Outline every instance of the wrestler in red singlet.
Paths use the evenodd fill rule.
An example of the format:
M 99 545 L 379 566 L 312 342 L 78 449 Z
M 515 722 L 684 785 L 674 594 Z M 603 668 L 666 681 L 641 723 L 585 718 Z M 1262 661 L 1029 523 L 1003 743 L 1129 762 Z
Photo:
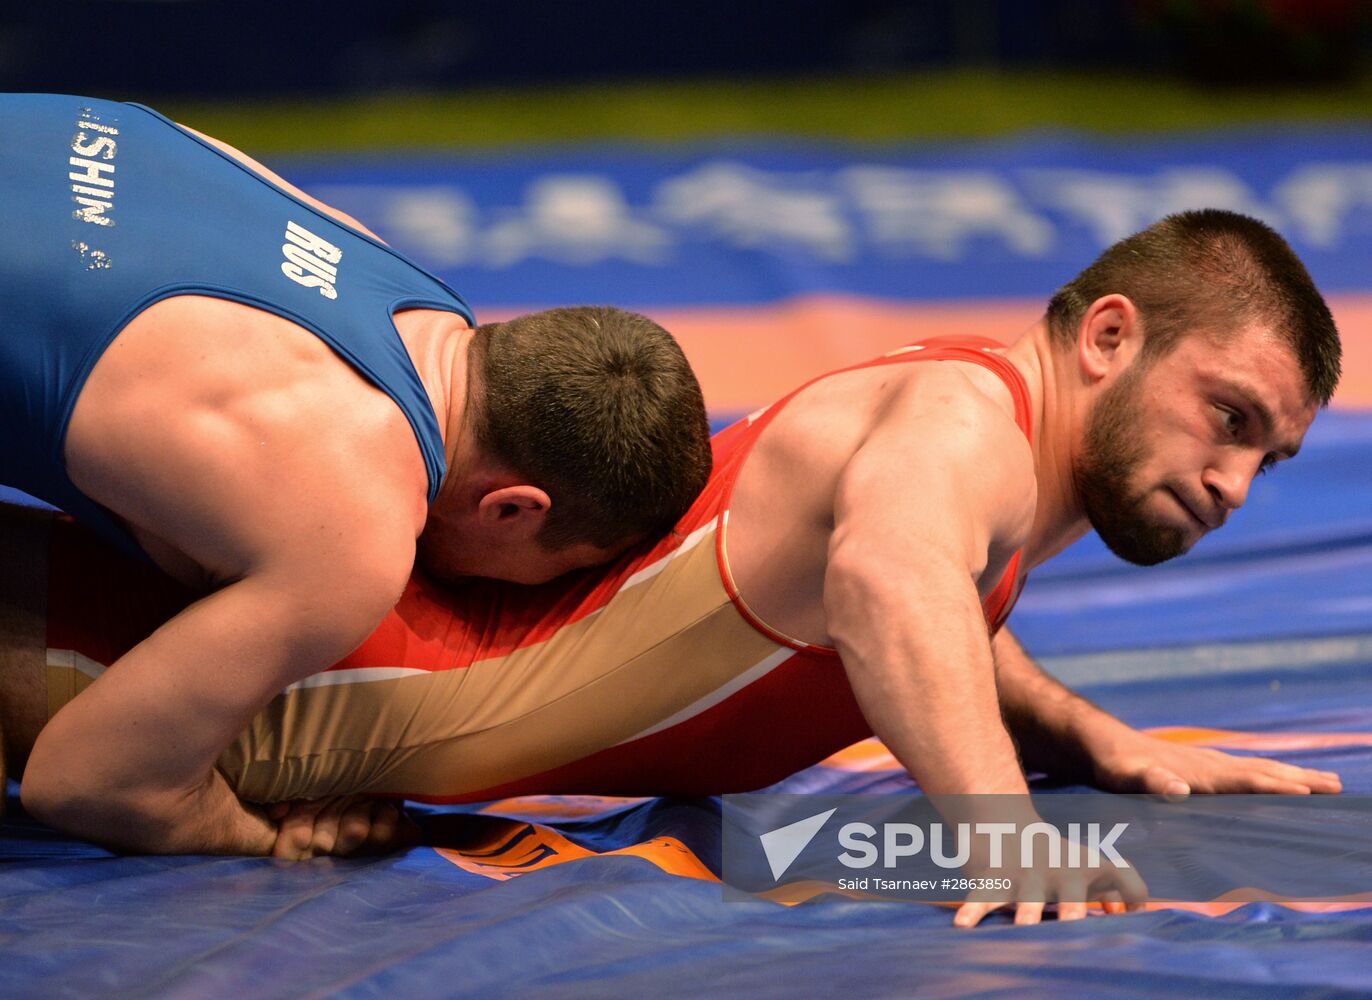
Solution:
M 448 591 L 416 575 L 398 605 L 359 649 L 330 670 L 294 685 L 274 701 L 218 762 L 242 797 L 263 802 L 363 791 L 440 802 L 479 801 L 521 794 L 591 793 L 628 795 L 715 794 L 765 787 L 871 734 L 834 650 L 791 640 L 757 618 L 734 586 L 728 563 L 728 510 L 733 486 L 756 439 L 795 393 L 715 435 L 715 470 L 705 490 L 672 535 L 611 565 L 533 589 L 484 581 Z M 145 567 L 132 564 L 67 523 L 53 533 L 48 620 L 49 712 L 55 712 L 96 674 L 188 602 L 189 596 Z M 1018 371 L 986 342 L 940 337 L 855 367 L 944 360 L 975 363 L 998 375 L 1013 396 L 1017 424 L 1031 438 L 1028 391 Z M 989 628 L 1000 628 L 1017 594 L 1018 553 L 983 606 Z

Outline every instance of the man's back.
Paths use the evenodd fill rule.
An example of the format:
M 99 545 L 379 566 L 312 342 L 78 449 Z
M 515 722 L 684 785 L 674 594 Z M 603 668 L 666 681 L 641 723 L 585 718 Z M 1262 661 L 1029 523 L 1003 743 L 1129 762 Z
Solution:
M 178 296 L 150 306 L 127 326 L 95 368 L 74 408 L 64 446 L 67 475 L 83 495 L 115 513 L 137 543 L 164 570 L 202 591 L 248 572 L 252 553 L 277 544 L 266 533 L 295 531 L 291 522 L 312 508 L 327 520 L 330 494 L 345 498 L 350 505 L 375 490 L 377 509 L 387 508 L 412 541 L 422 529 L 427 511 L 425 466 L 412 429 L 392 401 L 340 360 L 328 345 L 289 321 L 234 302 L 198 296 Z M 230 528 L 235 509 L 260 511 L 252 524 Z M 211 486 L 210 495 L 188 503 L 201 486 Z M 273 517 L 274 500 L 280 500 L 285 518 Z
M 93 498 L 71 484 L 63 452 L 74 406 L 87 399 L 86 381 L 118 336 L 126 370 L 175 372 L 158 358 L 193 356 L 200 367 L 219 369 L 222 388 L 240 350 L 249 362 L 242 388 L 268 379 L 280 357 L 265 345 L 284 342 L 289 327 L 334 349 L 325 364 L 355 371 L 390 400 L 412 427 L 431 500 L 443 471 L 442 431 L 424 385 L 390 319 L 391 309 L 419 304 L 451 310 L 459 328 L 471 317 L 459 297 L 388 249 L 212 144 L 142 107 L 57 95 L 11 95 L 0 104 L 7 132 L 26 137 L 0 154 L 0 168 L 12 206 L 0 252 L 6 274 L 0 289 L 8 322 L 0 343 L 5 383 L 0 408 L 10 432 L 0 450 L 0 478 L 72 512 L 124 545 L 118 521 L 135 519 L 117 492 Z M 149 308 L 185 295 L 198 296 L 189 310 L 152 317 Z M 176 421 L 175 382 L 163 377 L 157 390 L 169 405 L 159 419 Z M 339 412 L 366 395 L 353 388 L 337 401 Z M 123 414 L 107 411 L 101 429 L 122 426 Z M 187 386 L 185 403 L 194 410 L 207 401 Z M 320 352 L 320 345 L 301 344 L 286 350 Z M 220 470 L 209 460 L 204 471 L 212 477 Z M 144 374 L 142 392 L 154 383 Z

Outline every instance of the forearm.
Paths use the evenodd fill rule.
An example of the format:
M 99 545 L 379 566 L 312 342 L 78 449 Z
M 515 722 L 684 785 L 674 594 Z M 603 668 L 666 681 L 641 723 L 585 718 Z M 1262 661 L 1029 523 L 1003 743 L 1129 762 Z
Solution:
M 1068 688 L 1039 667 L 1010 632 L 1003 628 L 992 640 L 997 691 L 1003 717 L 1027 767 L 1062 777 L 1090 777 L 1094 756 L 1092 748 L 1114 737 L 1135 732 L 1131 727 Z
M 22 797 L 35 816 L 68 832 L 123 850 L 157 853 L 194 852 L 266 854 L 271 850 L 275 828 L 260 812 L 242 805 L 213 766 L 221 752 L 275 693 L 298 676 L 320 669 L 347 650 L 333 649 L 328 642 L 300 643 L 301 611 L 272 586 L 245 580 L 197 602 L 115 663 L 90 688 L 60 710 L 39 735 L 26 769 Z
M 826 580 L 826 605 L 830 610 L 831 628 L 860 708 L 873 730 L 929 794 L 1025 793 L 1024 779 L 997 704 L 992 659 L 976 592 L 970 580 L 950 570 L 951 587 L 931 587 L 918 593 L 889 590 L 884 581 L 890 578 L 879 566 L 847 574 L 841 566 Z M 936 568 L 926 567 L 931 577 L 940 578 Z
M 81 789 L 56 797 L 49 808 L 40 807 L 43 821 L 118 852 L 157 854 L 200 854 L 270 856 L 277 839 L 277 827 L 260 808 L 244 803 L 235 795 L 219 772 L 211 770 L 197 787 L 179 792 L 145 788 L 116 797 L 99 797 Z

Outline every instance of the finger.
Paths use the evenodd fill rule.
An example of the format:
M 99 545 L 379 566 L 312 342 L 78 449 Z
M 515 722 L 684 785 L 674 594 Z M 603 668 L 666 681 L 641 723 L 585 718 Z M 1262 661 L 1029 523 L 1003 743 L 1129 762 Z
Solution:
M 1057 918 L 1059 922 L 1084 919 L 1087 915 L 1087 904 L 1083 901 L 1073 901 L 1071 902 L 1059 902 L 1057 912 Z
M 984 917 L 1003 904 L 987 901 L 970 901 L 962 904 L 955 915 L 954 920 L 954 925 L 961 928 L 968 928 L 977 926 Z
M 1306 795 L 1311 794 L 1311 790 L 1307 784 L 1280 777 L 1263 774 L 1257 775 L 1250 779 L 1242 790 L 1264 794 L 1297 795 Z
M 1040 923 L 1045 905 L 1042 901 L 1024 901 L 1017 905 L 1014 921 L 1015 925 L 1032 925 Z
M 288 808 L 285 815 L 279 820 L 277 840 L 273 852 L 273 856 L 295 860 L 305 859 L 313 856 L 310 849 L 314 831 L 315 818 L 326 804 L 325 800 L 310 800 L 286 803 Z
M 395 848 L 399 842 L 400 810 L 392 803 L 384 801 L 371 802 L 369 835 L 363 848 L 370 853 L 383 853 Z
M 1115 890 L 1106 890 L 1100 894 L 1099 899 L 1101 908 L 1106 915 L 1119 915 L 1126 912 L 1126 906 L 1119 892 Z
M 1343 787 L 1341 777 L 1335 772 L 1301 768 L 1302 778 L 1310 786 L 1312 791 L 1325 794 L 1341 792 Z
M 1175 772 L 1158 765 L 1152 765 L 1145 770 L 1140 777 L 1140 783 L 1144 792 L 1163 796 L 1167 801 L 1181 801 L 1188 797 L 1192 790 L 1191 785 Z
M 1214 792 L 1252 792 L 1274 794 L 1336 793 L 1342 790 L 1342 781 L 1336 773 L 1305 768 L 1268 758 L 1238 756 L 1210 750 L 1209 760 L 1213 773 L 1207 787 L 1194 790 Z
M 387 853 L 408 848 L 419 842 L 419 827 L 408 816 L 400 803 L 378 800 L 374 805 L 373 823 L 372 832 L 364 849 L 373 853 Z
M 1335 793 L 1342 790 L 1342 781 L 1336 773 L 1315 770 L 1273 761 L 1272 773 L 1273 777 L 1306 787 L 1313 793 Z
M 337 836 L 330 853 L 340 856 L 351 855 L 368 842 L 373 832 L 373 803 L 369 800 L 364 799 L 350 803 L 341 810 L 337 831 Z
M 1131 869 L 1115 869 L 1114 888 L 1125 901 L 1127 910 L 1131 912 L 1142 909 L 1148 898 L 1148 888 L 1142 877 L 1138 875 L 1137 870 Z
M 309 849 L 311 858 L 332 854 L 338 841 L 341 820 L 344 812 L 353 802 L 353 797 L 336 797 L 326 801 L 324 807 L 318 811 L 315 817 Z

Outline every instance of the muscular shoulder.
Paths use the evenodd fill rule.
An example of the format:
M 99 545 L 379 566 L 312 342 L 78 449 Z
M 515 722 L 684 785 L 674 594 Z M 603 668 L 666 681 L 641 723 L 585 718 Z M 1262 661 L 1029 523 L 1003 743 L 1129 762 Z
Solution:
M 889 379 L 884 380 L 871 411 L 867 439 L 880 441 L 883 448 L 899 444 L 936 454 L 946 452 L 978 454 L 985 459 L 991 451 L 1013 464 L 1018 456 L 1028 461 L 1030 450 L 1026 438 L 1015 421 L 1013 399 L 1002 381 L 993 372 L 968 364 L 941 362 L 897 366 Z
M 348 562 L 379 537 L 402 553 L 423 524 L 427 479 L 413 436 L 399 410 L 311 334 L 278 317 L 234 303 L 181 296 L 158 304 L 135 320 L 96 367 L 75 409 L 67 440 L 68 470 L 79 489 L 126 521 L 139 539 L 154 537 L 163 550 L 175 550 L 219 579 L 233 578 L 267 558 Z M 183 336 L 187 324 L 193 324 L 198 337 Z
M 837 508 L 872 505 L 871 497 L 881 497 L 893 532 L 900 521 L 902 535 L 942 533 L 970 553 L 978 553 L 973 565 L 1005 555 L 1024 542 L 1032 525 L 1036 499 L 1036 483 L 1032 449 L 1014 419 L 1013 401 L 996 375 L 960 364 L 913 364 L 888 383 L 867 432 L 845 471 Z

